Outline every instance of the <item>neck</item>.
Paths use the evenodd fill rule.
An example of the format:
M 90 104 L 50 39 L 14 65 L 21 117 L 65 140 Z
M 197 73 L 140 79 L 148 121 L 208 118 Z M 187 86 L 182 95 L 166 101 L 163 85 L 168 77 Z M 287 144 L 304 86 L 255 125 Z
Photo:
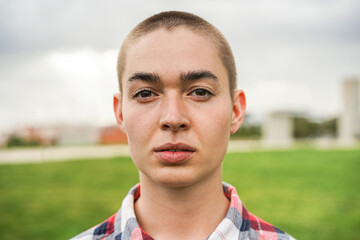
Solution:
M 229 206 L 229 201 L 225 196 L 223 192 L 221 172 L 190 186 L 179 188 L 166 187 L 148 180 L 146 176 L 140 174 L 140 178 L 141 190 L 140 197 L 135 204 L 135 211 L 139 225 L 154 238 L 158 240 L 165 239 L 205 239 L 213 232 L 225 216 Z

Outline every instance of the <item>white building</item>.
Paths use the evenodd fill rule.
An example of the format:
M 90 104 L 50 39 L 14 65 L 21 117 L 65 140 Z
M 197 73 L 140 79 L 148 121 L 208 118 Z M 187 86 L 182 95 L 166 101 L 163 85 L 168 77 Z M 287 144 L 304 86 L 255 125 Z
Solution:
M 88 126 L 68 126 L 63 128 L 60 132 L 58 137 L 57 142 L 60 145 L 87 145 L 96 144 L 99 142 L 100 136 L 100 130 L 98 127 Z
M 354 78 L 349 78 L 344 80 L 342 87 L 342 111 L 340 116 L 339 127 L 338 125 L 339 133 L 339 140 L 341 144 L 352 144 L 356 142 L 356 140 L 360 138 L 360 84 L 358 78 L 352 77 Z
M 293 138 L 294 129 L 294 125 L 293 114 L 286 112 L 272 112 L 265 117 L 263 125 L 263 142 L 265 146 L 280 147 L 287 147 L 292 145 L 294 141 Z

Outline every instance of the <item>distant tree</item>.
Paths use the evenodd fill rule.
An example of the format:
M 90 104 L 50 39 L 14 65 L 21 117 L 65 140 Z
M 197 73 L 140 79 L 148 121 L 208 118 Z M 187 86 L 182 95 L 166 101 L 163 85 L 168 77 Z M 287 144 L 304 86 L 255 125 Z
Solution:
M 294 135 L 293 133 L 294 138 L 312 138 L 322 136 L 328 136 L 335 137 L 337 133 L 337 119 L 331 119 L 319 122 L 315 122 L 306 118 L 300 117 L 294 118 Z
M 314 137 L 318 135 L 318 129 L 317 124 L 305 118 L 301 117 L 298 117 L 294 118 L 294 138 L 309 138 Z
M 232 139 L 259 139 L 261 136 L 261 126 L 258 124 L 243 124 L 243 126 L 241 126 L 237 132 L 232 135 L 231 136 Z
M 337 135 L 337 125 L 338 119 L 336 118 L 332 118 L 334 119 L 329 119 L 324 121 L 319 124 L 320 132 L 321 135 L 325 135 L 333 137 L 336 137 Z
M 39 142 L 35 141 L 30 141 L 25 139 L 20 136 L 13 134 L 15 135 L 11 135 L 8 140 L 6 146 L 10 148 L 13 147 L 24 147 L 39 146 L 40 144 Z

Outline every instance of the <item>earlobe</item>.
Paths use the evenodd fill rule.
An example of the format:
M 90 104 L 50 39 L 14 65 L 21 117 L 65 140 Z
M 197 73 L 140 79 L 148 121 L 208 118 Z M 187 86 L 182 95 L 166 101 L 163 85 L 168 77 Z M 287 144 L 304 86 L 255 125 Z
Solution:
M 125 131 L 125 130 L 123 122 L 122 105 L 122 101 L 121 94 L 119 93 L 115 94 L 114 93 L 113 101 L 114 115 L 115 113 L 116 120 L 119 127 L 124 133 Z
M 245 93 L 241 90 L 235 90 L 234 92 L 233 103 L 233 107 L 232 112 L 233 110 L 232 116 L 232 120 L 230 132 L 232 134 L 236 132 L 240 127 L 244 118 L 246 109 L 246 102 Z

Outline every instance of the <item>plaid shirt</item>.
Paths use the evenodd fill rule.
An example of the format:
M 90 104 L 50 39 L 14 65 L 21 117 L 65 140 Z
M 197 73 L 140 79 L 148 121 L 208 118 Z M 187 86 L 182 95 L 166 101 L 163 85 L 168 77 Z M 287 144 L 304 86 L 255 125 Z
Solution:
M 226 183 L 223 183 L 224 194 L 230 201 L 230 207 L 225 217 L 215 230 L 206 240 L 231 240 L 235 239 L 244 240 L 295 240 L 295 239 L 274 226 L 270 224 L 250 213 L 246 209 L 239 198 L 234 187 Z M 130 190 L 128 194 L 123 201 L 120 210 L 102 223 L 80 234 L 71 240 L 148 240 L 152 240 L 154 239 L 141 229 L 137 222 L 134 210 L 134 201 L 140 197 L 140 185 L 138 184 Z

